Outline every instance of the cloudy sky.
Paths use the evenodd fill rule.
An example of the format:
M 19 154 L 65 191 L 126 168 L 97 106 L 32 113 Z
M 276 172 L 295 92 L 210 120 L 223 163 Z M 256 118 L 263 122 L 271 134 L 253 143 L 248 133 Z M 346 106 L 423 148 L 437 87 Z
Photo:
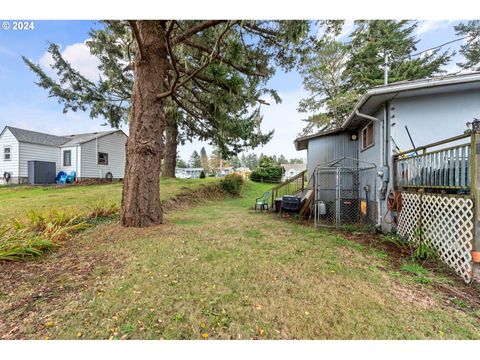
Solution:
M 0 30 L 0 130 L 7 125 L 59 135 L 106 130 L 103 119 L 90 119 L 86 113 L 62 113 L 62 106 L 53 98 L 48 98 L 47 92 L 34 84 L 36 80 L 35 75 L 27 69 L 21 58 L 22 54 L 48 71 L 51 59 L 46 52 L 49 44 L 53 42 L 61 45 L 63 55 L 77 70 L 94 81 L 98 75 L 98 61 L 91 55 L 84 43 L 88 36 L 88 30 L 102 25 L 93 21 L 34 21 L 34 30 Z M 269 87 L 277 89 L 283 101 L 280 105 L 273 103 L 269 106 L 261 106 L 264 119 L 262 129 L 266 131 L 274 129 L 275 133 L 272 141 L 262 148 L 257 148 L 253 152 L 274 155 L 283 154 L 288 157 L 306 157 L 306 152 L 296 152 L 293 143 L 296 136 L 302 129 L 305 115 L 296 111 L 299 100 L 306 96 L 300 75 L 296 72 L 284 73 L 280 71 L 269 81 Z M 452 28 L 459 21 L 428 20 L 421 21 L 417 29 L 417 37 L 422 40 L 417 45 L 419 51 L 459 38 Z M 180 157 L 188 159 L 193 150 L 199 150 L 205 143 L 188 143 L 180 148 Z M 339 39 L 347 41 L 354 24 L 348 20 Z M 457 55 L 446 69 L 449 73 L 458 71 L 456 64 L 460 59 Z M 443 48 L 457 51 L 462 42 L 458 41 Z M 126 126 L 123 130 L 128 133 Z

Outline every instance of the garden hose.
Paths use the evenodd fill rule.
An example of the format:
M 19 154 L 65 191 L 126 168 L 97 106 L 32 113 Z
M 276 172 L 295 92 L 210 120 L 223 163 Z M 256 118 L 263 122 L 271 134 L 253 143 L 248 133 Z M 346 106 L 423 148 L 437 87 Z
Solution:
M 394 211 L 398 214 L 400 212 L 402 205 L 401 193 L 398 192 L 393 190 L 390 190 L 387 197 L 387 211 L 384 217 L 384 222 L 388 224 L 393 224 L 391 223 L 397 224 L 396 217 L 395 218 L 391 217 L 395 220 L 390 222 L 386 220 L 388 214 Z

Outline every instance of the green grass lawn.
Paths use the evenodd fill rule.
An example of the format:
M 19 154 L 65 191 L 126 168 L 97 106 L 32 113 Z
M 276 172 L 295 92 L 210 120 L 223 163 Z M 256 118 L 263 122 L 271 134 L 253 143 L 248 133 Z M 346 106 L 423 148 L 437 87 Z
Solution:
M 34 186 L 0 187 L 0 221 L 7 219 L 21 216 L 31 209 L 61 208 L 64 209 L 70 208 L 82 210 L 90 204 L 99 200 L 104 200 L 108 202 L 115 202 L 120 203 L 123 183 L 109 184 L 59 187 L 53 186 Z M 202 184 L 207 184 L 219 180 L 212 178 L 204 179 L 161 179 L 161 199 L 164 200 L 177 194 L 182 191 L 182 187 L 195 188 Z
M 480 339 L 479 310 L 466 310 L 446 303 L 430 285 L 417 283 L 407 274 L 393 272 L 385 255 L 344 238 L 333 231 L 319 230 L 280 219 L 274 215 L 251 210 L 255 198 L 271 186 L 248 182 L 241 197 L 207 202 L 191 209 L 167 213 L 165 225 L 146 229 L 123 229 L 116 222 L 104 224 L 73 239 L 65 248 L 33 262 L 18 265 L 19 270 L 53 268 L 45 275 L 31 274 L 23 275 L 14 292 L 4 282 L 0 284 L 0 338 L 101 339 L 252 339 Z M 432 283 L 438 280 L 432 274 Z

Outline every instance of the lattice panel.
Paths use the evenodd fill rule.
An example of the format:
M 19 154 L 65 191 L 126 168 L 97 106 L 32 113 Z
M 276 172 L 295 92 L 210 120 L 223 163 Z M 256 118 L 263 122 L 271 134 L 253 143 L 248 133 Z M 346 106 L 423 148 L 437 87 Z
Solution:
M 440 258 L 468 283 L 472 278 L 472 259 L 471 254 L 472 248 L 474 217 L 474 212 L 473 199 L 466 197 L 438 196 L 433 195 L 424 195 L 423 198 L 422 222 L 423 238 L 428 241 L 437 251 Z
M 406 238 L 413 242 L 414 236 L 414 232 L 419 222 L 420 216 L 420 198 L 419 194 L 411 193 L 402 193 L 402 208 L 399 215 L 398 226 L 398 234 Z
M 410 241 L 418 241 L 420 230 L 422 239 L 430 244 L 437 252 L 441 260 L 450 267 L 467 282 L 472 282 L 472 260 L 471 256 L 473 235 L 474 217 L 474 203 L 472 199 L 466 196 L 457 196 L 402 193 L 402 209 L 400 213 L 398 231 L 400 235 L 404 236 Z

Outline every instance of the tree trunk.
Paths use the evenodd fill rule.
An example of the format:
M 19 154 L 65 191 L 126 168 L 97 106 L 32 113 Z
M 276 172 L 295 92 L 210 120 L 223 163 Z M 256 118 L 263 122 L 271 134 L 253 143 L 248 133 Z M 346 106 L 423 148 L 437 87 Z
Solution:
M 173 119 L 168 119 L 166 123 L 166 141 L 164 161 L 164 169 L 163 176 L 171 178 L 175 178 L 175 173 L 177 156 L 178 134 L 178 127 L 176 121 Z
M 162 39 L 157 28 L 159 22 L 149 21 L 136 21 L 143 48 L 144 58 L 137 52 L 134 69 L 134 83 L 132 93 L 132 106 L 128 140 L 126 146 L 126 161 L 123 192 L 122 197 L 121 222 L 123 226 L 140 227 L 150 226 L 162 223 L 163 215 L 160 199 L 160 174 L 161 158 L 163 147 L 162 136 L 165 127 L 164 102 L 157 99 L 157 95 L 164 91 L 164 81 L 166 74 L 166 50 Z

